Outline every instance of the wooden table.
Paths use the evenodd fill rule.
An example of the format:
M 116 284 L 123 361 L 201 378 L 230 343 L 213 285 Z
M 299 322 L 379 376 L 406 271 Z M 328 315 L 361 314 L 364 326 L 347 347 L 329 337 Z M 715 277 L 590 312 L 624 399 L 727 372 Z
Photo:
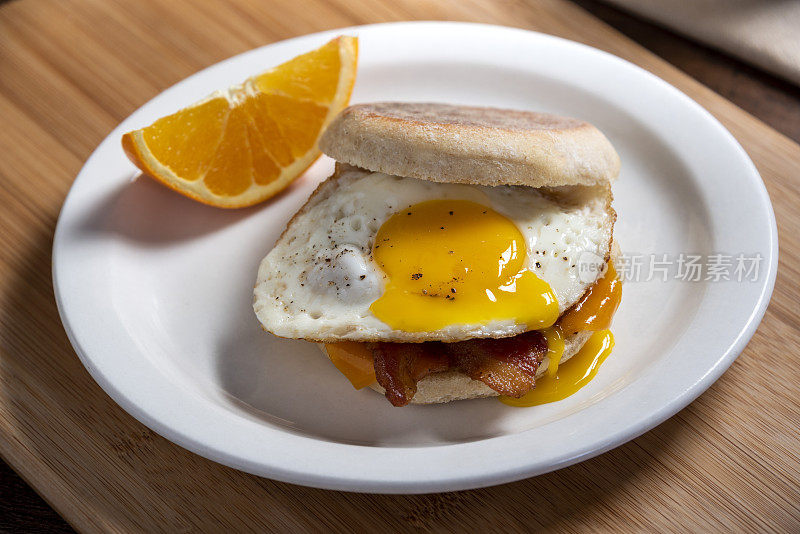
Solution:
M 433 1 L 283 0 L 273 2 L 16 0 L 0 6 L 0 236 L 0 455 L 75 528 L 86 531 L 305 530 L 422 530 L 543 527 L 554 530 L 800 530 L 799 354 L 800 350 L 800 240 L 800 147 L 573 4 L 560 0 L 537 2 L 458 0 Z M 774 202 L 781 240 L 781 262 L 774 296 L 763 323 L 744 353 L 718 382 L 689 407 L 649 433 L 598 458 L 543 476 L 494 488 L 423 496 L 382 496 L 321 491 L 253 477 L 200 458 L 157 436 L 118 408 L 90 378 L 71 349 L 58 319 L 50 279 L 50 250 L 57 213 L 72 180 L 91 151 L 120 120 L 161 90 L 199 69 L 244 50 L 300 34 L 355 24 L 408 19 L 470 20 L 517 26 L 556 34 L 604 49 L 641 65 L 682 89 L 711 111 L 734 133 L 756 162 Z M 798 90 L 715 55 L 592 2 L 577 2 L 628 32 L 798 140 Z M 31 531 L 40 529 L 10 502 L 27 489 L 5 468 L 0 470 L 0 529 L 16 525 Z M 42 519 L 41 531 L 62 531 L 67 528 L 34 499 L 21 498 Z

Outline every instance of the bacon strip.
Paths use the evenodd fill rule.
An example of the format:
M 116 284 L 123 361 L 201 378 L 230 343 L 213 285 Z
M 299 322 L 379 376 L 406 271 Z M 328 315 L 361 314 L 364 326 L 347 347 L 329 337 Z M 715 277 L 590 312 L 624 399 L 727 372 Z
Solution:
M 378 382 L 386 391 L 385 396 L 395 406 L 405 406 L 410 402 L 417 390 L 417 382 L 429 374 L 435 372 L 444 371 L 450 368 L 450 360 L 441 343 L 377 343 L 371 346 L 373 357 L 376 378 Z
M 537 369 L 547 352 L 547 341 L 540 331 L 531 331 L 514 337 L 495 339 L 476 339 L 454 343 L 427 342 L 423 343 L 377 343 L 370 346 L 373 353 L 376 378 L 378 382 L 386 391 L 386 397 L 395 406 L 406 406 L 417 392 L 417 382 L 429 374 L 454 369 L 462 371 L 473 379 L 481 381 L 502 395 L 520 397 L 533 388 Z
M 512 337 L 495 339 L 477 339 L 451 344 L 450 353 L 453 357 L 455 366 L 474 380 L 479 380 L 502 395 L 520 397 L 533 388 L 538 367 L 548 350 L 546 338 L 540 331 L 532 331 Z

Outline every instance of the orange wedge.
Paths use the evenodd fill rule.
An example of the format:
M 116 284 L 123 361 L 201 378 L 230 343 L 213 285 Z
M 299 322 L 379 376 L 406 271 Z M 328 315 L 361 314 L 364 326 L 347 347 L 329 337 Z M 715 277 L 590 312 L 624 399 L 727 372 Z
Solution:
M 305 171 L 320 154 L 317 142 L 328 123 L 348 104 L 355 79 L 357 59 L 357 38 L 342 36 L 315 50 L 290 60 L 243 83 L 214 93 L 205 99 L 157 121 L 145 128 L 127 133 L 122 137 L 122 145 L 129 159 L 144 173 L 186 196 L 217 207 L 234 208 L 249 206 L 274 196 Z

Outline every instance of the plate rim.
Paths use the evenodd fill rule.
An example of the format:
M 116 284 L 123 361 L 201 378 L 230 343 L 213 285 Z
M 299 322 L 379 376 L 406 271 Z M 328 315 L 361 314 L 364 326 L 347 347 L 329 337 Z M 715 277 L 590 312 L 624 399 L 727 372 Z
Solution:
M 191 451 L 220 463 L 253 474 L 287 482 L 328 489 L 390 493 L 422 493 L 476 488 L 514 481 L 565 467 L 592 457 L 624 443 L 651 429 L 684 408 L 714 383 L 739 355 L 755 332 L 768 306 L 777 275 L 778 251 L 777 227 L 773 209 L 763 180 L 747 154 L 738 142 L 718 120 L 688 96 L 664 80 L 628 61 L 598 49 L 559 37 L 523 29 L 477 23 L 418 21 L 374 24 L 341 28 L 300 36 L 259 47 L 225 59 L 193 74 L 161 92 L 139 108 L 114 128 L 89 157 L 69 190 L 59 215 L 53 242 L 52 265 L 53 287 L 60 318 L 73 348 L 93 378 L 110 397 L 126 411 L 155 432 Z M 740 152 L 749 164 L 748 172 L 769 220 L 770 232 L 765 238 L 769 253 L 766 257 L 765 275 L 755 306 L 746 323 L 709 371 L 687 389 L 655 411 L 620 429 L 566 455 L 559 461 L 546 466 L 531 464 L 463 476 L 455 472 L 448 478 L 431 479 L 379 480 L 368 477 L 344 477 L 308 470 L 255 463 L 227 451 L 214 448 L 181 429 L 164 424 L 163 417 L 158 417 L 134 401 L 98 366 L 84 348 L 67 311 L 69 304 L 65 302 L 59 273 L 63 271 L 65 212 L 76 190 L 75 184 L 104 148 L 115 141 L 121 126 L 165 93 L 179 90 L 190 80 L 196 79 L 232 60 L 277 45 L 290 47 L 298 42 L 324 38 L 350 32 L 378 31 L 389 27 L 396 29 L 412 28 L 445 29 L 459 28 L 473 31 L 506 32 L 525 34 L 534 39 L 554 42 L 590 55 L 604 56 L 652 78 L 683 101 L 684 105 L 704 115 L 704 119 L 714 124 L 732 147 Z M 527 432 L 472 442 L 421 448 L 427 451 L 436 448 L 445 448 L 457 452 L 474 444 L 520 436 Z M 375 449 L 367 446 L 326 442 L 327 447 L 337 448 Z M 317 442 L 322 441 L 312 437 L 294 437 Z

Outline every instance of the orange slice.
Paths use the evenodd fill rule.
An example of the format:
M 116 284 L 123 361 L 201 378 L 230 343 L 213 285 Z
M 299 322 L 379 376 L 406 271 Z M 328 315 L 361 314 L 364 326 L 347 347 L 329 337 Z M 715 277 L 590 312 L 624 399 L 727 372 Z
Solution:
M 240 84 L 214 93 L 205 99 L 157 121 L 145 128 L 127 133 L 122 137 L 122 145 L 129 159 L 144 173 L 186 196 L 217 207 L 235 208 L 253 205 L 275 195 L 306 170 L 321 155 L 316 143 L 328 123 L 348 104 L 355 79 L 357 59 L 357 38 L 342 36 L 315 50 L 297 57 Z

